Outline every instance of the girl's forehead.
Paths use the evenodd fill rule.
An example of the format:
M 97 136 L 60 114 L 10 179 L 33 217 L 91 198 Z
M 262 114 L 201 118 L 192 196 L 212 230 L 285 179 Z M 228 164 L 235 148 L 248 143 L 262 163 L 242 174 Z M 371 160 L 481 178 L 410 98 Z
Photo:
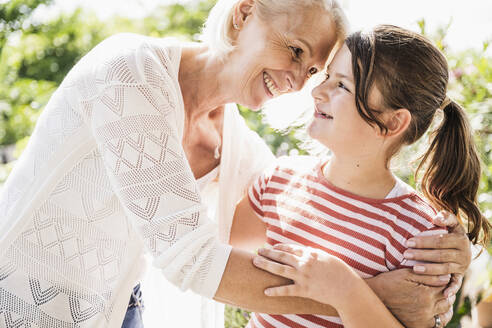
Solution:
M 326 68 L 327 71 L 334 70 L 339 72 L 342 74 L 346 75 L 352 79 L 352 56 L 350 51 L 346 45 L 344 44 L 340 49 L 339 48 L 331 61 Z

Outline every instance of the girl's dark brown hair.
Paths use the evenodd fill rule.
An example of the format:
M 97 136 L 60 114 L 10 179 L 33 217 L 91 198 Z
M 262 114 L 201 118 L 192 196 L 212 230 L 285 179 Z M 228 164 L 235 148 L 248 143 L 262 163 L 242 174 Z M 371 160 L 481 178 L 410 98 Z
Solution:
M 352 66 L 354 74 L 356 106 L 361 117 L 371 125 L 377 125 L 383 132 L 388 130 L 378 116 L 379 111 L 369 107 L 368 100 L 370 91 L 374 85 L 382 96 L 381 109 L 408 109 L 411 114 L 411 121 L 401 140 L 401 144 L 412 144 L 421 137 L 430 126 L 436 112 L 445 101 L 448 81 L 448 66 L 444 55 L 426 38 L 416 33 L 392 25 L 379 25 L 369 33 L 355 32 L 345 40 L 352 56 Z M 420 182 L 423 193 L 436 208 L 448 211 L 467 221 L 469 239 L 474 243 L 488 245 L 491 225 L 481 213 L 477 203 L 477 195 L 481 171 L 480 162 L 475 146 L 469 123 L 465 111 L 456 103 L 452 101 L 443 110 L 444 117 L 442 123 L 433 134 L 433 139 L 418 168 L 416 174 L 425 166 L 425 171 Z

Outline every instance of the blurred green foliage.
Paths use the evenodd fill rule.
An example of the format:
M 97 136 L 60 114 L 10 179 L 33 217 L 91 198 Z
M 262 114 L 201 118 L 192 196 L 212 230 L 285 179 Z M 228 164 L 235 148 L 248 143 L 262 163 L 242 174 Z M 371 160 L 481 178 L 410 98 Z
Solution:
M 72 13 L 61 15 L 49 21 L 40 22 L 33 18 L 33 12 L 40 9 L 49 11 L 52 0 L 10 0 L 0 2 L 0 147 L 14 144 L 18 146 L 17 154 L 22 151 L 38 117 L 53 92 L 73 65 L 94 46 L 108 36 L 118 32 L 133 32 L 153 36 L 174 36 L 186 40 L 197 41 L 200 29 L 215 1 L 205 0 L 159 7 L 144 19 L 134 20 L 122 17 L 114 17 L 103 22 L 92 13 L 79 9 Z M 486 53 L 489 44 L 485 42 L 482 50 L 470 50 L 458 53 L 447 52 L 445 37 L 448 26 L 444 26 L 430 35 L 425 29 L 425 21 L 419 21 L 421 32 L 430 36 L 447 55 L 450 66 L 450 81 L 449 92 L 452 98 L 461 103 L 468 112 L 476 135 L 476 140 L 484 165 L 479 200 L 483 212 L 488 219 L 492 219 L 492 60 Z M 262 120 L 262 115 L 240 107 L 241 114 L 246 118 L 248 125 L 265 139 L 275 154 L 305 153 L 296 137 L 296 129 L 280 132 L 274 130 Z M 247 311 L 226 307 L 226 327 L 235 328 L 244 327 L 249 317 Z M 470 313 L 470 304 L 456 304 L 455 317 L 448 327 L 457 327 L 459 318 Z M 0 184 L 8 176 L 12 163 L 0 165 Z M 400 172 L 410 183 L 414 182 L 409 167 L 403 167 Z

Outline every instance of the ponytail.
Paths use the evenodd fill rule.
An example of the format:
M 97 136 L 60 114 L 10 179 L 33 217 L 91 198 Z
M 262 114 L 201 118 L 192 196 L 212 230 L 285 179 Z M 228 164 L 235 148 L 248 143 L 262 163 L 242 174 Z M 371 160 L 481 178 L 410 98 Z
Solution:
M 416 176 L 425 163 L 427 164 L 421 183 L 421 189 L 426 197 L 439 209 L 446 210 L 456 215 L 460 219 L 465 217 L 468 227 L 468 237 L 474 244 L 479 243 L 487 247 L 490 240 L 489 233 L 491 229 L 491 225 L 481 213 L 477 203 L 477 194 L 479 185 L 481 170 L 479 157 L 476 150 L 468 120 L 464 111 L 455 101 L 446 101 L 443 107 L 444 116 L 443 121 L 438 129 L 433 132 L 433 140 L 417 169 Z

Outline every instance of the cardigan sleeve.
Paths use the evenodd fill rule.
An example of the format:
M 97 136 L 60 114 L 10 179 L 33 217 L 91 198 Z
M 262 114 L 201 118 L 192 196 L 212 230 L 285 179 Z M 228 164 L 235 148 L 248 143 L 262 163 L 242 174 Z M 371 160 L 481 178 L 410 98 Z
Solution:
M 113 188 L 134 228 L 140 235 L 154 259 L 153 264 L 160 269 L 167 279 L 184 290 L 188 289 L 207 297 L 213 297 L 220 282 L 230 251 L 230 246 L 219 243 L 217 237 L 217 227 L 207 216 L 201 201 L 198 188 L 181 144 L 182 115 L 177 112 L 183 110 L 175 65 L 180 56 L 160 44 L 161 40 L 128 35 L 120 35 L 103 42 L 87 60 L 94 63 L 89 75 L 85 74 L 80 83 L 87 92 L 80 92 L 80 107 L 95 139 Z

